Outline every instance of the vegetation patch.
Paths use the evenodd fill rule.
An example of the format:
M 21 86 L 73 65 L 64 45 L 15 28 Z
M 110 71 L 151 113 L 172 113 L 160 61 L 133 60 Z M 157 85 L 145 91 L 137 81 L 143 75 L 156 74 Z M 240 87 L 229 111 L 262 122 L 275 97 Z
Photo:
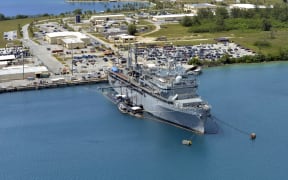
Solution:
M 267 41 L 256 41 L 254 44 L 254 46 L 256 46 L 260 48 L 263 47 L 270 47 L 271 45 L 271 43 Z

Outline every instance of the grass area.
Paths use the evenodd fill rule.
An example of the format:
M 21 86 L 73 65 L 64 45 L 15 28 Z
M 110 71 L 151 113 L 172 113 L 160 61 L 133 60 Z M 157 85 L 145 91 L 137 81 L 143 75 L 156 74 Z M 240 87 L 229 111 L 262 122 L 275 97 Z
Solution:
M 187 32 L 189 28 L 181 26 L 180 24 L 167 24 L 157 32 L 147 35 L 147 37 L 153 37 L 166 36 L 168 41 L 169 41 L 176 45 L 193 45 L 203 43 L 214 43 L 213 39 L 219 37 L 230 37 L 231 40 L 240 45 L 244 47 L 249 48 L 256 52 L 260 52 L 264 54 L 270 54 L 274 55 L 278 53 L 280 49 L 288 49 L 288 43 L 287 45 L 288 37 L 288 31 L 283 29 L 284 30 L 278 29 L 280 30 L 274 30 L 273 35 L 269 31 L 249 30 L 245 31 L 241 30 L 224 32 L 210 33 L 200 33 L 196 34 Z M 257 41 L 267 41 L 272 45 L 269 47 L 265 47 L 259 48 L 253 44 Z M 275 36 L 272 39 L 271 36 Z
M 138 25 L 153 25 L 151 22 L 141 19 L 140 18 Z
M 32 18 L 20 19 L 10 20 L 0 21 L 0 48 L 1 48 L 5 47 L 7 43 L 10 43 L 19 44 L 20 42 L 16 40 L 17 41 L 8 41 L 3 39 L 3 34 L 4 32 L 16 30 L 17 31 L 19 24 L 22 28 L 23 25 L 31 23 L 35 20 L 40 20 L 44 19 L 43 17 L 41 18 Z M 19 35 L 18 36 L 19 38 Z
M 258 31 L 242 32 L 235 32 L 235 34 L 233 34 L 235 38 L 231 39 L 235 42 L 245 47 L 252 49 L 256 52 L 260 52 L 267 55 L 267 54 L 271 54 L 273 55 L 278 54 L 280 49 L 288 49 L 288 45 L 287 42 L 288 38 L 288 34 L 287 30 L 277 30 L 274 34 L 274 38 L 271 38 L 271 32 Z M 268 47 L 264 47 L 260 48 L 253 44 L 257 41 L 264 41 L 268 42 L 272 45 Z
M 161 29 L 158 31 L 154 33 L 147 35 L 147 37 L 157 37 L 166 36 L 168 38 L 180 37 L 185 36 L 191 36 L 192 34 L 188 32 L 188 30 L 189 28 L 181 26 L 180 24 L 164 24 L 166 25 L 161 25 Z

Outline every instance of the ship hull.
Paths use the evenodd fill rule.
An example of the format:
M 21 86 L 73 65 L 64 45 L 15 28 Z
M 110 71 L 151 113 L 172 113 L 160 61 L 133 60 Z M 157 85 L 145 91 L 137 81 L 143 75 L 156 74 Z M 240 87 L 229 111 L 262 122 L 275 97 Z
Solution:
M 138 105 L 142 105 L 145 111 L 162 120 L 177 126 L 179 126 L 189 130 L 195 131 L 199 133 L 205 133 L 205 118 L 199 118 L 196 113 L 188 110 L 179 109 L 175 108 L 173 104 L 165 102 L 148 93 L 141 90 L 129 87 L 125 81 L 118 78 L 112 76 L 108 76 L 109 83 L 118 94 L 124 94 L 131 98 L 134 103 Z

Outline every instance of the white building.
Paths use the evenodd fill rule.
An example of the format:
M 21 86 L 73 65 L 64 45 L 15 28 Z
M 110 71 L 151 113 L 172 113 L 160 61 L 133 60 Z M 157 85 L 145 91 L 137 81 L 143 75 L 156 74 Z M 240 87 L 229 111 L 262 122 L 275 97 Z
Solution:
M 5 67 L 2 69 L 0 69 L 0 81 L 3 82 L 7 81 L 23 79 L 23 73 L 25 79 L 29 77 L 34 77 L 32 78 L 40 77 L 40 74 L 47 73 L 45 74 L 49 73 L 48 69 L 44 66 L 29 66 L 25 65 L 23 71 L 23 67 L 22 65 L 20 66 Z
M 213 11 L 211 12 L 215 12 L 215 11 L 217 7 L 217 6 L 212 4 L 206 3 L 202 3 L 198 4 L 184 4 L 184 12 L 188 12 L 190 13 L 197 14 L 199 9 L 209 9 Z
M 100 33 L 104 32 L 105 28 L 105 26 L 99 24 L 94 26 L 94 31 L 96 32 L 100 32 Z
M 86 35 L 82 33 L 78 32 L 71 32 L 67 31 L 65 32 L 59 32 L 47 33 L 45 37 L 48 43 L 53 44 L 63 45 L 67 48 L 71 49 L 72 48 L 82 48 L 90 44 L 90 38 Z
M 253 4 L 230 4 L 229 7 L 229 9 L 232 9 L 237 8 L 242 10 L 255 9 L 257 6 Z M 258 8 L 266 8 L 266 6 L 262 5 L 258 5 Z
M 0 61 L 11 61 L 15 60 L 15 55 L 0 55 Z
M 114 21 L 124 21 L 125 19 L 125 15 L 123 14 L 108 14 L 106 15 L 99 15 L 93 16 L 90 18 L 90 22 L 92 22 L 94 24 L 103 24 L 105 22 L 113 20 Z
M 177 21 L 181 21 L 183 17 L 187 16 L 192 17 L 196 15 L 194 14 L 171 14 L 167 15 L 161 15 L 153 16 L 152 19 L 153 21 L 158 22 L 168 22 Z

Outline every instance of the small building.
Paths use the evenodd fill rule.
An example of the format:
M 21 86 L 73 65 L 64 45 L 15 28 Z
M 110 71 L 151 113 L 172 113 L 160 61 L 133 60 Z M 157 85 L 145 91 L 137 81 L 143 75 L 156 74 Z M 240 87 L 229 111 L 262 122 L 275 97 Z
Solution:
M 48 69 L 44 66 L 29 66 L 25 65 L 23 69 L 23 66 L 17 66 L 5 67 L 2 69 L 0 69 L 0 81 L 2 82 L 14 80 L 18 80 L 23 79 L 23 75 L 24 77 L 24 79 L 31 78 L 41 77 L 41 74 L 49 74 L 49 73 Z
M 135 42 L 136 38 L 135 36 L 131 35 L 121 34 L 123 35 L 119 35 L 119 38 L 120 42 L 124 43 L 128 43 Z
M 152 19 L 153 21 L 158 22 L 168 22 L 179 21 L 183 20 L 181 19 L 186 16 L 191 17 L 195 16 L 195 14 L 171 14 L 167 15 L 161 15 L 153 16 Z
M 123 44 L 128 43 L 134 42 L 136 41 L 136 37 L 131 35 L 123 34 L 118 34 L 120 35 L 110 36 L 108 37 L 109 41 L 117 43 L 125 43 Z
M 105 26 L 98 24 L 94 26 L 94 31 L 96 32 L 100 32 L 100 33 L 104 32 L 105 28 Z
M 68 49 L 78 49 L 85 48 L 85 44 L 82 40 L 75 38 L 65 38 L 61 39 L 63 43 L 64 46 Z
M 184 12 L 190 13 L 197 14 L 199 9 L 209 9 L 213 11 L 211 12 L 215 12 L 215 11 L 217 7 L 217 6 L 212 4 L 206 3 L 200 3 L 198 4 L 184 4 Z

